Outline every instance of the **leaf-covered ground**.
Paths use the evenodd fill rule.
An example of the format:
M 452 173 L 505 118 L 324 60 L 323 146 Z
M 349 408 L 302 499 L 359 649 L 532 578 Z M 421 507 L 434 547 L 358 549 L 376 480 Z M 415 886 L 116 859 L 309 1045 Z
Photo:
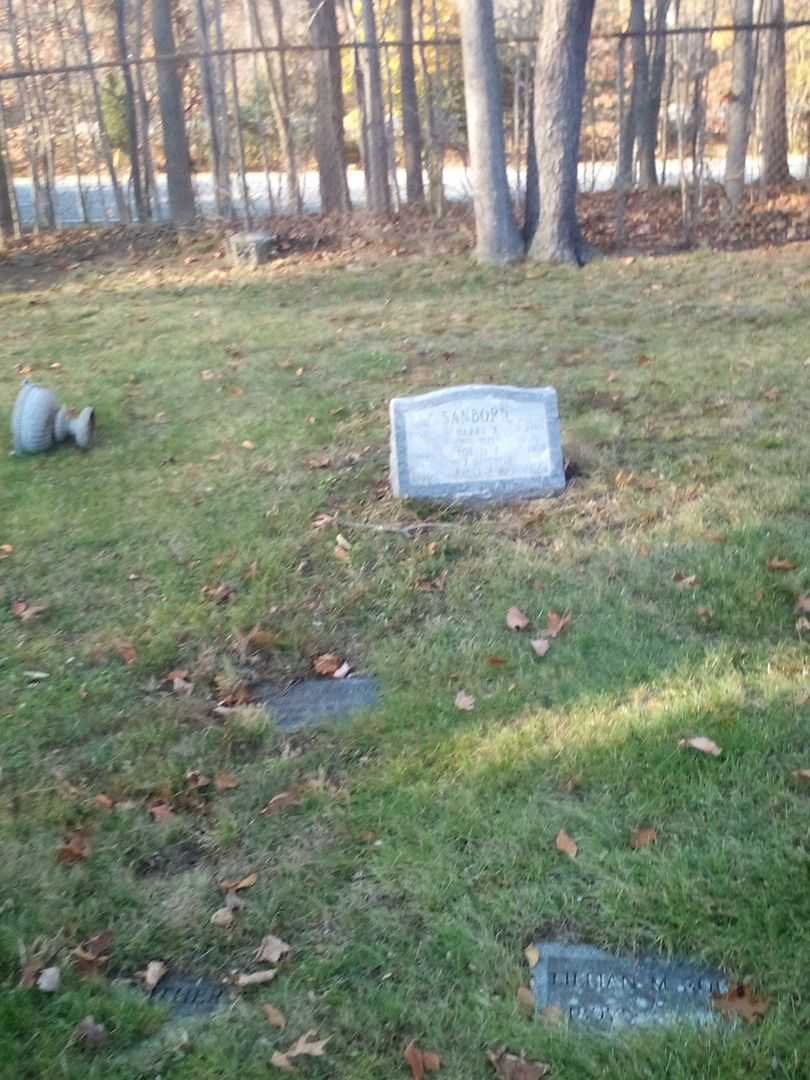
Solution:
M 441 1058 L 440 1078 L 477 1080 L 522 1052 L 563 1078 L 803 1078 L 810 1053 L 808 814 L 808 702 L 808 519 L 810 248 L 798 244 L 777 252 L 598 261 L 581 272 L 533 267 L 485 272 L 458 256 L 380 258 L 362 248 L 317 262 L 291 257 L 252 275 L 230 272 L 212 247 L 155 259 L 64 265 L 48 282 L 8 276 L 0 296 L 0 409 L 7 415 L 27 369 L 72 405 L 96 405 L 99 438 L 92 452 L 0 459 L 0 1076 L 257 1080 L 281 1074 L 282 1057 L 306 1076 L 376 1080 L 409 1073 L 405 1060 Z M 557 386 L 573 483 L 562 499 L 473 514 L 399 505 L 387 492 L 388 398 L 450 384 L 488 381 Z M 546 933 L 622 951 L 658 951 L 718 965 L 770 1004 L 756 1024 L 605 1037 L 543 1025 L 525 1016 L 526 945 Z M 251 682 L 311 675 L 316 659 L 325 672 L 342 661 L 382 682 L 381 706 L 349 725 L 285 739 L 249 702 Z M 274 981 L 245 986 L 233 1007 L 211 1022 L 171 1024 L 132 987 L 157 963 L 218 978 L 277 969 Z M 506 625 L 511 607 L 530 620 L 525 630 Z M 360 526 L 413 526 L 423 516 L 435 527 L 398 531 Z

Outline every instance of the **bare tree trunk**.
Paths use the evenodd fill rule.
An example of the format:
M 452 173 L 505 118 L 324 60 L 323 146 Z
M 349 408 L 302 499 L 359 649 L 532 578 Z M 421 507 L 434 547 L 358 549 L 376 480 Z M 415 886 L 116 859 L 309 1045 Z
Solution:
M 367 158 L 365 165 L 367 172 L 368 194 L 368 210 L 378 213 L 389 213 L 391 204 L 388 176 L 385 120 L 380 61 L 375 17 L 374 0 L 362 0 L 363 43 L 360 47 L 359 52 L 364 88 L 364 123 L 366 136 Z
M 126 108 L 127 140 L 136 217 L 138 221 L 144 221 L 146 217 L 142 187 L 134 83 L 128 57 L 127 29 L 126 20 L 126 0 L 114 0 L 114 7 L 117 49 L 121 61 L 125 90 Z
M 309 0 L 310 19 L 309 23 L 311 45 L 317 50 L 314 61 L 315 67 L 316 112 L 315 151 L 318 165 L 321 208 L 323 213 L 345 213 L 351 209 L 346 171 L 343 121 L 344 113 L 341 61 L 335 4 L 335 0 Z
M 54 196 L 56 185 L 55 140 L 48 105 L 43 87 L 45 81 L 43 76 L 32 78 L 33 98 L 36 115 L 37 149 L 40 159 L 45 180 L 41 193 L 43 200 L 43 216 L 48 227 L 53 228 L 56 223 L 56 210 Z M 22 0 L 22 12 L 26 36 L 28 62 L 30 67 L 37 69 L 43 66 L 37 44 L 40 28 L 35 28 L 28 0 Z
M 0 145 L 0 247 L 14 235 L 14 220 L 10 192 L 11 185 L 4 155 L 4 147 Z
M 27 80 L 21 77 L 16 82 L 17 95 L 24 122 L 24 142 L 32 187 L 32 197 L 34 213 L 33 228 L 37 233 L 41 225 L 47 225 L 47 217 L 40 173 L 40 156 L 38 150 L 38 138 Z M 24 67 L 20 51 L 17 25 L 12 0 L 6 0 L 6 11 L 14 68 Z
M 295 141 L 292 119 L 292 107 L 285 49 L 286 45 L 281 0 L 271 0 L 275 32 L 276 44 L 279 48 L 278 58 L 280 103 L 283 119 L 284 135 L 283 139 L 287 173 L 288 197 L 291 206 L 300 214 L 303 209 L 303 205 L 298 176 Z
M 763 132 L 763 179 L 765 184 L 776 185 L 789 181 L 787 121 L 786 116 L 786 68 L 784 23 L 785 19 L 784 0 L 771 0 L 767 7 L 766 21 L 783 24 L 766 32 L 766 47 L 764 51 L 765 78 Z
M 8 143 L 6 134 L 5 109 L 2 94 L 0 92 L 0 165 L 5 193 L 5 199 L 0 195 L 0 229 L 4 230 L 7 237 L 13 236 L 19 236 L 21 232 L 19 212 L 11 167 L 8 163 Z
M 476 257 L 480 262 L 509 263 L 522 258 L 524 249 L 514 216 L 507 178 L 503 122 L 503 112 L 492 0 L 462 0 L 460 7 L 465 98 L 476 229 Z
M 434 78 L 429 65 L 425 43 L 425 0 L 420 0 L 419 11 L 419 57 L 425 88 L 426 105 L 425 110 L 428 141 L 427 163 L 429 198 L 432 213 L 437 220 L 442 218 L 446 208 L 443 173 L 445 147 L 438 120 L 437 91 Z
M 72 159 L 76 178 L 83 224 L 87 224 L 89 219 L 87 199 L 82 180 L 81 158 L 78 139 L 78 120 L 70 74 L 65 74 L 64 79 L 64 89 L 70 127 Z M 57 0 L 53 0 L 53 6 L 54 24 L 59 42 L 61 63 L 63 67 L 68 67 L 68 57 L 65 36 L 65 30 Z
M 235 116 L 235 126 L 237 153 L 237 165 L 242 193 L 243 207 L 243 215 L 247 229 L 252 226 L 251 200 L 247 180 L 243 132 L 240 111 L 240 100 L 236 57 L 234 53 L 230 53 L 230 73 Z
M 176 61 L 165 59 L 156 63 L 170 217 L 175 222 L 182 225 L 191 223 L 196 215 L 189 151 L 182 97 L 182 88 Z M 154 48 L 156 56 L 171 57 L 176 51 L 172 17 L 171 0 L 152 0 L 152 31 Z
M 657 187 L 657 180 L 655 158 L 655 123 L 652 116 L 650 93 L 650 70 L 646 35 L 647 29 L 644 0 L 632 0 L 630 28 L 636 36 L 632 37 L 634 93 L 634 125 L 638 151 L 639 185 L 642 190 Z
M 750 129 L 750 118 L 754 84 L 753 30 L 739 30 L 734 33 L 731 85 L 728 106 L 727 146 L 724 183 L 726 195 L 732 207 L 736 207 L 743 197 L 745 184 L 745 169 Z M 735 0 L 733 19 L 735 24 L 752 24 L 754 15 L 754 0 Z
M 215 116 L 219 131 L 220 171 L 218 184 L 223 193 L 226 215 L 230 217 L 234 216 L 231 186 L 231 134 L 228 104 L 228 86 L 226 57 L 224 53 L 225 45 L 223 26 L 222 0 L 211 0 L 212 18 L 208 26 L 213 28 L 214 46 L 218 54 L 214 59 L 213 69 L 216 73 L 214 83 Z
M 136 63 L 135 68 L 137 117 L 144 171 L 144 200 L 147 216 L 160 219 L 160 195 L 158 189 L 151 146 L 150 131 L 150 110 L 145 88 L 144 69 L 142 63 Z M 141 61 L 143 50 L 144 20 L 144 0 L 134 0 L 134 56 L 136 61 Z
M 210 26 L 205 0 L 195 0 L 198 39 L 201 55 L 199 60 L 201 89 L 209 138 L 210 168 L 213 182 L 216 212 L 219 218 L 230 217 L 231 208 L 229 176 L 226 188 L 223 184 L 223 167 L 218 118 L 217 97 L 213 68 L 210 55 Z
M 652 158 L 655 163 L 658 141 L 659 120 L 666 68 L 667 50 L 667 36 L 657 32 L 651 43 L 650 54 L 649 91 L 649 108 L 646 122 L 648 126 L 642 137 L 647 143 L 652 145 Z M 666 29 L 670 0 L 656 0 L 654 30 L 659 31 Z
M 423 203 L 424 191 L 422 169 L 422 143 L 416 84 L 413 48 L 413 33 L 412 0 L 397 0 L 397 35 L 402 43 L 399 49 L 400 71 L 400 87 L 406 179 L 406 194 L 408 203 Z
M 578 181 L 578 157 L 587 55 L 595 0 L 545 0 L 540 18 L 536 83 L 535 133 L 539 167 L 540 219 L 530 249 L 531 257 L 556 262 L 583 264 L 587 252 L 576 217 L 576 201 Z
M 91 70 L 89 75 L 95 109 L 101 149 L 110 179 L 119 220 L 125 223 L 130 221 L 129 207 L 120 186 L 113 158 L 112 150 L 103 114 L 100 90 L 95 70 Z M 87 64 L 93 64 L 92 48 L 85 15 L 83 0 L 78 0 L 78 10 L 83 48 Z

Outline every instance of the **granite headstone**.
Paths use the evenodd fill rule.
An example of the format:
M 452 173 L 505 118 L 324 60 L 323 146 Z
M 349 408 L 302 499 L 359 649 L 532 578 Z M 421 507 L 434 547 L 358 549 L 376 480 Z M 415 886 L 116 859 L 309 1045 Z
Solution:
M 390 401 L 391 440 L 391 480 L 393 493 L 399 497 L 454 502 L 500 502 L 554 495 L 566 488 L 556 390 L 550 387 L 529 389 L 507 386 L 466 385 Z
M 532 988 L 539 1012 L 550 1006 L 560 1009 L 565 1021 L 608 1030 L 627 1027 L 670 1024 L 680 1022 L 703 1025 L 716 1021 L 719 1014 L 711 1008 L 711 994 L 727 992 L 728 983 L 719 971 L 678 961 L 671 962 L 655 957 L 638 958 L 618 956 L 590 946 L 545 941 L 536 943 L 539 958 L 531 972 Z

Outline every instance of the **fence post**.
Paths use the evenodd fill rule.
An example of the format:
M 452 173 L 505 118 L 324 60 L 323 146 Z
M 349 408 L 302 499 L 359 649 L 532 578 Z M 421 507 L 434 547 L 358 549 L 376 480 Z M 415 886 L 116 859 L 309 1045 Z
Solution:
M 621 250 L 624 246 L 625 238 L 625 187 L 622 166 L 622 149 L 625 120 L 625 101 L 624 97 L 625 81 L 625 55 L 626 39 L 624 33 L 618 38 L 617 49 L 617 70 L 616 81 L 618 114 L 616 154 L 616 176 L 615 180 L 616 200 L 616 216 L 615 229 L 617 250 Z

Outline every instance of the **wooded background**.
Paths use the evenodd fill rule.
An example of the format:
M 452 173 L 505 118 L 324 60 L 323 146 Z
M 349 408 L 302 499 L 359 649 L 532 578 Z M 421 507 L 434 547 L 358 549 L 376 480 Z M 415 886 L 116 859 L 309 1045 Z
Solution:
M 449 0 L 0 0 L 0 237 L 89 222 L 171 220 L 183 225 L 201 215 L 252 223 L 269 215 L 310 210 L 347 214 L 355 205 L 386 215 L 406 203 L 423 203 L 441 217 L 449 197 L 469 195 L 464 85 L 457 6 Z M 622 229 L 624 198 L 631 189 L 679 184 L 685 228 L 700 213 L 708 185 L 720 181 L 731 206 L 741 199 L 745 180 L 777 185 L 810 176 L 810 4 L 803 0 L 625 0 L 597 6 L 589 51 L 580 148 L 580 188 L 616 192 L 616 229 Z M 512 188 L 521 202 L 531 123 L 539 0 L 505 0 L 495 6 L 504 132 Z

